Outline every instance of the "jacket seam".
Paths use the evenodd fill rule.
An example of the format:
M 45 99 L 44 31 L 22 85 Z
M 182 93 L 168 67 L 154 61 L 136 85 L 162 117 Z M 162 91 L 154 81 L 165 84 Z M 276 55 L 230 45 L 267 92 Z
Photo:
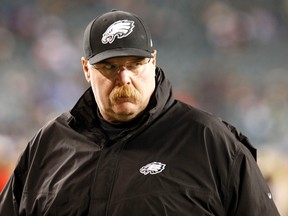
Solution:
M 109 214 L 111 199 L 113 191 L 115 185 L 115 181 L 116 177 L 119 164 L 119 160 L 123 149 L 127 142 L 128 141 L 122 140 L 122 143 L 120 147 L 119 152 L 117 159 L 117 162 L 116 160 L 114 169 L 113 176 L 111 183 L 111 185 L 107 201 L 106 208 L 105 213 L 106 211 L 106 216 L 110 215 Z
M 232 182 L 235 177 L 235 171 L 239 165 L 238 161 L 240 161 L 241 160 L 240 149 L 238 148 L 232 163 L 229 174 L 227 180 L 227 184 L 224 184 L 228 186 L 226 192 L 225 190 L 224 203 L 223 201 L 224 205 L 225 212 L 227 215 L 229 208 L 229 206 L 227 206 L 227 200 L 228 202 L 231 198 L 231 192 Z

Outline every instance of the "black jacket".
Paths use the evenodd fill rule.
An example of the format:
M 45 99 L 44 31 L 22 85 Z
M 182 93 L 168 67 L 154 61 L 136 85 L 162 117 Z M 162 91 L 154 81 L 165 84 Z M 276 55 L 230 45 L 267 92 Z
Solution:
M 114 139 L 110 140 L 100 126 L 97 111 L 97 107 L 91 89 L 86 92 L 71 111 L 63 114 L 43 127 L 30 142 L 20 158 L 13 174 L 0 196 L 0 216 L 29 215 L 56 215 L 135 216 L 148 216 L 152 215 L 163 216 L 198 216 L 202 215 L 233 216 L 274 216 L 279 215 L 265 181 L 262 176 L 255 161 L 256 151 L 249 143 L 246 137 L 236 131 L 234 127 L 207 113 L 176 100 L 172 96 L 172 90 L 161 69 L 157 68 L 157 86 L 146 112 L 141 117 L 131 131 L 128 127 Z

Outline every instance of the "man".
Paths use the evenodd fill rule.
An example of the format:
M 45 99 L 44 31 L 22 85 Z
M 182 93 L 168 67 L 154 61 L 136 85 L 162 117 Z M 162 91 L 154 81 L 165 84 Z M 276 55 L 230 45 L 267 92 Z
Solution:
M 174 99 L 172 93 L 171 87 L 162 70 L 156 66 L 156 55 L 148 28 L 140 18 L 133 14 L 122 11 L 111 11 L 96 18 L 87 27 L 84 34 L 84 46 L 85 56 L 81 61 L 86 79 L 91 85 L 71 111 L 61 115 L 44 126 L 29 143 L 18 163 L 13 174 L 0 197 L 0 215 L 95 215 L 99 216 L 110 215 L 120 216 L 127 215 L 147 216 L 152 215 L 202 215 L 273 216 L 279 214 L 273 202 L 272 196 L 255 161 L 256 151 L 249 143 L 246 137 L 239 133 L 230 125 L 209 114 Z

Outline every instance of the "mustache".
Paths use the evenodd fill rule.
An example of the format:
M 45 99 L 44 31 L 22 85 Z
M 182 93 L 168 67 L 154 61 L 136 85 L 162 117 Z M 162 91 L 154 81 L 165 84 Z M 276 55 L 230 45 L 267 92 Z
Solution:
M 124 86 L 117 87 L 113 89 L 110 95 L 110 97 L 111 101 L 115 101 L 119 98 L 128 98 L 134 100 L 132 101 L 136 101 L 140 100 L 141 96 L 139 92 L 134 88 L 128 85 L 122 85 Z

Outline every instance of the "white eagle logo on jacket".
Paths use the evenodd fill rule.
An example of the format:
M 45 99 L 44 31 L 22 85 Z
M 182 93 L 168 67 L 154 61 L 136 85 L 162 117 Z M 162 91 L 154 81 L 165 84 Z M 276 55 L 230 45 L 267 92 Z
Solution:
M 126 20 L 119 20 L 110 25 L 104 33 L 103 32 L 102 39 L 102 43 L 105 44 L 110 43 L 111 45 L 117 36 L 118 39 L 126 37 L 133 31 L 134 25 L 134 21 Z
M 154 162 L 150 163 L 140 168 L 139 172 L 145 175 L 150 174 L 152 175 L 160 173 L 165 169 L 166 164 L 164 164 L 160 162 Z

